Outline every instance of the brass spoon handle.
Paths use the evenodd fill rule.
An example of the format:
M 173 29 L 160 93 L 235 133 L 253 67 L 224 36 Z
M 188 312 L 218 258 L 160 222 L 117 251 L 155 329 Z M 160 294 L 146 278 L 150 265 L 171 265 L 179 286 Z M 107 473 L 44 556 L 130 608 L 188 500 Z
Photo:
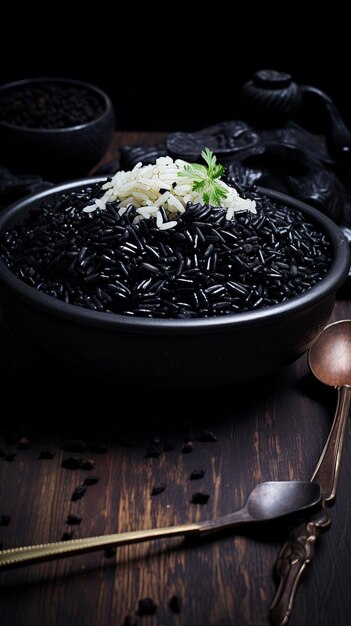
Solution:
M 160 538 L 191 535 L 200 533 L 200 524 L 186 524 L 167 528 L 153 529 L 113 534 L 93 537 L 83 538 L 67 541 L 55 542 L 30 546 L 7 549 L 0 551 L 0 569 L 5 568 L 12 568 L 18 566 L 52 560 L 65 556 L 70 556 L 104 549 L 110 547 L 116 547 Z
M 52 560 L 57 558 L 90 552 L 107 548 L 120 546 L 164 538 L 193 535 L 198 537 L 215 533 L 220 530 L 232 528 L 252 520 L 245 507 L 224 516 L 202 522 L 198 524 L 194 523 L 169 527 L 134 531 L 93 537 L 88 537 L 74 540 L 57 542 L 7 549 L 0 551 L 0 568 L 12 568 L 18 566 Z
M 331 523 L 331 517 L 327 505 L 332 503 L 335 497 L 344 440 L 351 399 L 351 386 L 339 386 L 338 391 L 338 400 L 334 418 L 330 433 L 311 480 L 321 483 L 324 499 L 324 503 L 322 509 L 297 527 L 292 530 L 287 541 L 283 544 L 276 561 L 275 572 L 280 580 L 278 588 L 270 608 L 270 621 L 273 626 L 284 626 L 288 623 L 293 607 L 298 584 L 307 567 L 311 562 L 314 556 L 316 543 L 320 533 L 327 530 Z

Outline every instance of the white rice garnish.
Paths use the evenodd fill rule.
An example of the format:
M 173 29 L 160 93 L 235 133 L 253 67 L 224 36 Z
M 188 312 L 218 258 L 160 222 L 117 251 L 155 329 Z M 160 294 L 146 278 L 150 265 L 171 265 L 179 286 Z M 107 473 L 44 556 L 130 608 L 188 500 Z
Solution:
M 102 188 L 106 193 L 100 198 L 94 199 L 93 203 L 85 207 L 82 211 L 90 213 L 97 209 L 104 210 L 109 202 L 118 201 L 118 211 L 121 216 L 130 205 L 135 205 L 138 215 L 136 220 L 145 219 L 156 217 L 157 227 L 162 230 L 175 227 L 177 223 L 174 219 L 164 222 L 159 207 L 163 207 L 168 218 L 172 218 L 184 212 L 188 202 L 205 204 L 202 194 L 192 190 L 192 179 L 186 175 L 178 176 L 179 172 L 185 173 L 184 168 L 187 163 L 179 159 L 175 160 L 168 156 L 158 158 L 155 165 L 142 166 L 140 161 L 130 172 L 118 171 L 111 180 L 105 183 Z M 241 198 L 235 189 L 227 185 L 224 181 L 217 179 L 216 183 L 228 193 L 221 203 L 221 208 L 227 209 L 226 219 L 234 219 L 236 211 L 248 211 L 256 214 L 256 204 L 254 200 Z

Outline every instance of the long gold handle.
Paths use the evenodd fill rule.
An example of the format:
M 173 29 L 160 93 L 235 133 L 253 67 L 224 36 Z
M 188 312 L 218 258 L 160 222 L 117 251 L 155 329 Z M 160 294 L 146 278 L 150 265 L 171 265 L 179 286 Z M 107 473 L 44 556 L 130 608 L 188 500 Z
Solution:
M 84 538 L 74 540 L 48 543 L 31 546 L 8 549 L 0 551 L 0 568 L 9 568 L 51 560 L 61 557 L 75 555 L 107 548 L 121 546 L 156 539 L 171 537 L 193 535 L 199 534 L 200 530 L 200 524 L 188 524 L 164 528 L 136 531 Z
M 252 520 L 245 507 L 226 515 L 196 524 L 194 523 L 169 527 L 134 531 L 94 537 L 88 537 L 74 540 L 57 542 L 7 549 L 0 551 L 0 568 L 10 568 L 22 565 L 51 560 L 61 557 L 74 555 L 106 548 L 125 545 L 163 538 L 194 535 L 198 537 L 211 534 L 237 526 Z

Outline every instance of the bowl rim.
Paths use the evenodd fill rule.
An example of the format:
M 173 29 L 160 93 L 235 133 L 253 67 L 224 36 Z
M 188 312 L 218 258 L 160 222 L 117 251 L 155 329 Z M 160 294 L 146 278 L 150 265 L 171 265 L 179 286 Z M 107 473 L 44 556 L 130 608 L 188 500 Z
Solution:
M 98 87 L 93 84 L 71 78 L 59 77 L 44 77 L 38 77 L 22 79 L 6 83 L 0 86 L 0 99 L 3 92 L 26 85 L 30 86 L 31 84 L 41 82 L 64 83 L 68 83 L 79 86 L 96 93 L 102 98 L 105 106 L 104 110 L 100 116 L 82 124 L 80 124 L 63 128 L 34 128 L 25 126 L 21 126 L 0 120 L 0 126 L 21 131 L 33 133 L 57 133 L 61 134 L 74 131 L 80 130 L 91 127 L 108 115 L 112 110 L 112 102 L 108 94 Z
M 188 334 L 214 332 L 224 332 L 229 329 L 243 327 L 249 322 L 253 325 L 273 324 L 284 316 L 297 314 L 307 307 L 316 306 L 321 301 L 334 294 L 346 279 L 350 265 L 350 249 L 346 238 L 337 224 L 318 210 L 286 194 L 258 186 L 258 191 L 274 200 L 300 210 L 312 217 L 326 232 L 331 241 L 332 247 L 335 253 L 329 269 L 321 281 L 306 291 L 286 301 L 257 310 L 207 318 L 169 319 L 131 317 L 119 314 L 93 311 L 67 303 L 39 291 L 23 282 L 11 271 L 0 256 L 0 285 L 19 300 L 42 312 L 51 314 L 64 320 L 82 325 L 91 325 L 96 328 L 135 333 L 160 334 Z M 106 177 L 99 176 L 67 182 L 17 201 L 3 210 L 0 215 L 0 235 L 15 222 L 19 215 L 27 210 L 33 205 L 52 195 L 106 181 Z

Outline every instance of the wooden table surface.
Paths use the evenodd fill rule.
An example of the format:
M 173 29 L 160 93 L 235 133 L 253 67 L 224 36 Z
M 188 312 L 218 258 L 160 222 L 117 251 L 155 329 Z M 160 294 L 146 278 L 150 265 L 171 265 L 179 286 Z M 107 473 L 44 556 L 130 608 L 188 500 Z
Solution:
M 2 320 L 0 325 L 2 418 L 0 447 L 7 456 L 0 458 L 0 540 L 5 548 L 57 540 L 67 531 L 78 537 L 203 520 L 239 509 L 253 485 L 266 480 L 309 479 L 326 439 L 336 404 L 336 392 L 317 383 L 308 372 L 306 356 L 268 380 L 221 390 L 209 390 L 193 395 L 177 391 L 166 395 L 159 388 L 142 393 L 136 380 L 130 389 L 119 388 L 107 382 L 88 379 L 50 364 L 21 345 Z M 225 537 L 195 545 L 176 539 L 120 548 L 116 554 L 96 553 L 0 573 L 0 625 L 20 626 L 122 626 L 126 615 L 131 613 L 144 626 L 268 626 L 268 608 L 274 593 L 273 565 L 287 528 L 281 524 L 275 531 Z M 351 482 L 350 475 L 351 441 L 348 429 L 336 503 L 332 510 L 332 527 L 319 541 L 316 557 L 299 590 L 290 626 L 348 626 L 351 612 Z M 107 161 L 121 143 L 152 142 L 161 135 L 119 133 L 107 157 Z M 173 438 L 176 448 L 151 459 L 144 454 L 155 437 L 163 443 Z M 61 449 L 74 438 L 96 449 L 97 442 L 107 444 L 107 451 L 69 452 Z M 89 470 L 62 468 L 63 459 L 74 456 L 93 460 L 95 467 Z M 138 600 L 150 596 L 158 606 L 155 616 L 137 616 Z M 97 484 L 88 487 L 82 499 L 71 501 L 73 490 L 92 474 L 99 477 Z M 351 302 L 338 300 L 331 319 L 351 318 Z M 193 492 L 205 491 L 210 495 L 207 505 L 191 504 Z M 171 611 L 168 600 L 175 594 L 183 599 L 180 615 Z M 216 434 L 217 442 L 199 442 L 199 434 L 206 428 Z M 201 480 L 189 480 L 190 472 L 201 465 L 206 473 Z M 66 523 L 68 514 L 81 516 L 81 524 L 71 526 Z M 166 485 L 162 494 L 151 496 L 152 488 L 162 482 Z M 38 459 L 44 448 L 53 451 L 53 459 Z M 184 441 L 193 440 L 193 452 L 182 452 Z

